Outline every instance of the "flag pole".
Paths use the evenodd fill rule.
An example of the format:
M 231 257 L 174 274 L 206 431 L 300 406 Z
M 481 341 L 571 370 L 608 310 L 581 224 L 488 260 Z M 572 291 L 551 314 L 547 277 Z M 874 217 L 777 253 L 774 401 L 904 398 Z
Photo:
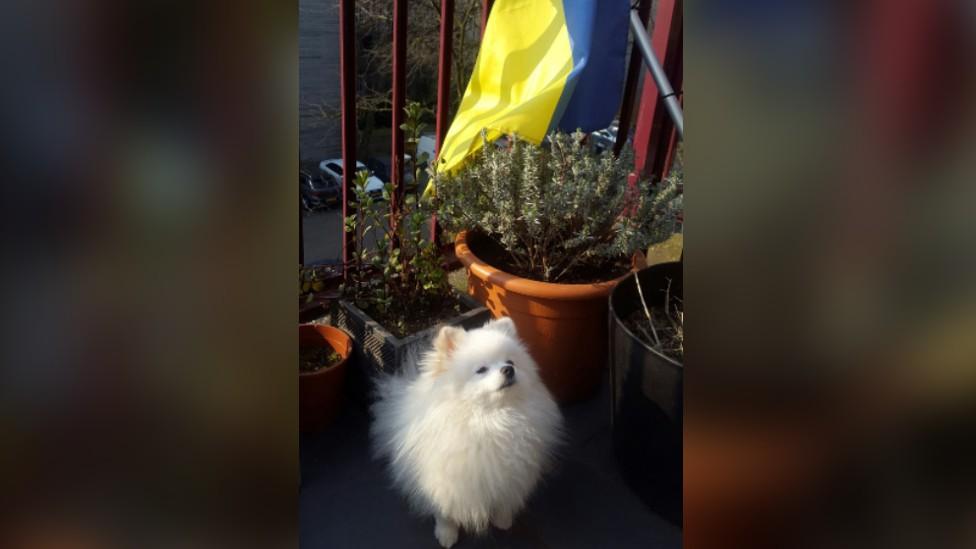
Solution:
M 635 43 L 640 51 L 659 91 L 660 96 L 664 99 L 665 106 L 674 124 L 679 137 L 683 140 L 683 115 L 682 110 L 672 86 L 661 65 L 653 51 L 650 39 L 637 11 L 631 9 L 630 16 L 630 23 L 635 39 Z

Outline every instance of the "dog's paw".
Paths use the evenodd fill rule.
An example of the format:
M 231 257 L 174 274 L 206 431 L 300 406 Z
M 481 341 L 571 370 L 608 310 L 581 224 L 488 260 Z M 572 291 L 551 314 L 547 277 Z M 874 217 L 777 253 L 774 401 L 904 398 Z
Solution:
M 503 530 L 507 530 L 512 527 L 513 521 L 513 517 L 511 513 L 507 512 L 500 512 L 491 518 L 491 523 L 497 528 Z
M 437 520 L 435 524 L 435 536 L 442 547 L 448 549 L 456 543 L 459 535 L 457 526 L 447 521 Z

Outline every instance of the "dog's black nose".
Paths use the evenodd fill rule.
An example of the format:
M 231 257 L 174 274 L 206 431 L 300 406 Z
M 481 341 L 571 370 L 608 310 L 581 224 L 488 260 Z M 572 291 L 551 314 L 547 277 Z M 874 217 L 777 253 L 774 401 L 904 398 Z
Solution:
M 507 365 L 503 367 L 502 366 L 501 371 L 506 378 L 513 378 L 515 373 L 514 369 L 511 365 Z

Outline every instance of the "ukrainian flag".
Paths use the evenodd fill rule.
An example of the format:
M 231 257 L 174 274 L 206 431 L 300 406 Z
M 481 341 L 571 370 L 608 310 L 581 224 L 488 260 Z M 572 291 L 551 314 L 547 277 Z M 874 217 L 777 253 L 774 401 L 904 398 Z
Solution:
M 495 0 L 473 72 L 455 118 L 438 153 L 438 170 L 450 171 L 456 168 L 481 147 L 481 133 L 484 128 L 490 141 L 507 134 L 517 134 L 524 140 L 539 144 L 547 134 L 557 129 L 591 131 L 608 127 L 618 110 L 623 86 L 628 32 L 629 5 L 627 0 Z

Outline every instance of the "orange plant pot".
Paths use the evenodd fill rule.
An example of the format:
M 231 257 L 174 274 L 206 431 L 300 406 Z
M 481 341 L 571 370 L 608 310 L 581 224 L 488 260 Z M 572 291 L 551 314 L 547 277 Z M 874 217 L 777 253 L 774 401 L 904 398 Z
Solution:
M 609 281 L 589 284 L 559 284 L 534 281 L 504 272 L 486 263 L 473 253 L 469 246 L 470 233 L 463 231 L 456 236 L 455 253 L 468 272 L 468 293 L 487 307 L 495 318 L 509 315 L 515 323 L 520 337 L 539 366 L 542 380 L 559 403 L 569 403 L 582 400 L 593 395 L 597 389 L 608 362 L 608 296 L 617 283 L 631 273 Z M 635 266 L 644 266 L 642 257 Z
M 343 359 L 334 366 L 313 372 L 299 372 L 299 427 L 301 432 L 310 432 L 324 429 L 333 421 L 341 406 L 342 398 L 342 388 L 346 373 L 348 360 L 352 350 L 352 341 L 349 335 L 339 329 L 329 326 L 314 324 L 299 324 L 299 348 L 331 346 Z

